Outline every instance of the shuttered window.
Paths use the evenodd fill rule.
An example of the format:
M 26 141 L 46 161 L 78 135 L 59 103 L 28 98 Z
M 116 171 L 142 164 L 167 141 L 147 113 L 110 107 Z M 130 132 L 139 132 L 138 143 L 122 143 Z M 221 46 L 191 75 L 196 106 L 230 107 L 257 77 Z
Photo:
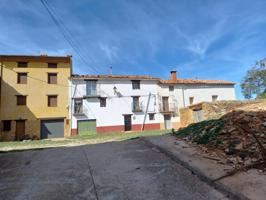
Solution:
M 57 68 L 57 63 L 48 63 L 48 68 Z
M 57 107 L 57 95 L 48 95 L 48 107 Z
M 17 95 L 17 105 L 26 105 L 26 98 L 27 100 L 26 96 L 21 95 Z
M 48 84 L 57 84 L 57 73 L 48 73 Z
M 17 83 L 20 84 L 27 84 L 27 73 L 18 73 L 17 78 Z

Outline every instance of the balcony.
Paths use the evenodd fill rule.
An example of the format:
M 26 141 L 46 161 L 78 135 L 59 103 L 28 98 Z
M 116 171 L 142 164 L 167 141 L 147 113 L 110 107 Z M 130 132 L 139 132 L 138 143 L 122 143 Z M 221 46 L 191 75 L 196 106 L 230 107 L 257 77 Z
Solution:
M 89 84 L 87 84 L 86 89 L 86 94 L 82 97 L 86 99 L 89 98 L 96 98 L 101 97 L 101 92 L 102 94 L 100 87 L 100 85 L 96 84 L 98 85 L 93 85 L 93 86 Z
M 87 92 L 83 97 L 84 99 L 91 98 L 96 98 L 101 97 L 101 95 L 99 91 L 94 91 L 92 92 Z
M 160 104 L 159 105 L 159 111 L 162 113 L 176 113 L 178 112 L 178 108 L 176 104 L 174 103 L 162 103 Z
M 142 103 L 137 103 L 139 104 L 133 103 L 132 104 L 132 112 L 143 112 L 143 108 Z
M 87 115 L 85 114 L 87 110 L 82 107 L 78 106 L 74 106 L 74 111 L 73 115 L 76 116 L 82 116 Z

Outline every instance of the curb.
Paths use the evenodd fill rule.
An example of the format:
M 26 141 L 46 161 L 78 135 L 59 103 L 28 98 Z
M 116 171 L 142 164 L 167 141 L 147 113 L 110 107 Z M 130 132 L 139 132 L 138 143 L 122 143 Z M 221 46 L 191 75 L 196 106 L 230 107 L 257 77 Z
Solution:
M 221 183 L 211 179 L 205 175 L 198 169 L 194 167 L 193 167 L 186 162 L 185 162 L 180 159 L 174 154 L 170 151 L 166 149 L 156 145 L 148 140 L 144 137 L 139 138 L 146 143 L 146 145 L 152 148 L 155 148 L 160 152 L 164 154 L 172 160 L 187 169 L 193 174 L 197 176 L 200 180 L 206 183 L 210 186 L 224 194 L 231 199 L 238 200 L 251 200 L 248 198 L 241 193 L 237 193 L 233 191 L 227 186 Z

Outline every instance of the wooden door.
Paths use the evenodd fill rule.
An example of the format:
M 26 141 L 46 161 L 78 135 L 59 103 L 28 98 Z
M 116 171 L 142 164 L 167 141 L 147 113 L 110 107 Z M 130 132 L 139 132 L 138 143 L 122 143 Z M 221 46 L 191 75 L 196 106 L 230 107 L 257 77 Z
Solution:
M 22 140 L 24 138 L 25 134 L 25 120 L 17 120 L 16 122 L 16 126 L 15 139 L 18 140 Z
M 132 129 L 131 115 L 124 115 L 124 121 L 125 131 L 131 131 Z

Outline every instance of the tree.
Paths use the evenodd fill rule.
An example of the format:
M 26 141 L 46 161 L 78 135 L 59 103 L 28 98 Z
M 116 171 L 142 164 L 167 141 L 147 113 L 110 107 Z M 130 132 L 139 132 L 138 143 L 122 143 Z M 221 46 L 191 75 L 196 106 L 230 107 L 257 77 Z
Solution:
M 244 96 L 244 97 L 249 99 L 254 97 L 258 99 L 265 98 L 266 98 L 266 57 L 265 59 L 258 61 L 255 64 L 251 69 L 247 71 L 247 73 L 241 82 L 242 93 Z

